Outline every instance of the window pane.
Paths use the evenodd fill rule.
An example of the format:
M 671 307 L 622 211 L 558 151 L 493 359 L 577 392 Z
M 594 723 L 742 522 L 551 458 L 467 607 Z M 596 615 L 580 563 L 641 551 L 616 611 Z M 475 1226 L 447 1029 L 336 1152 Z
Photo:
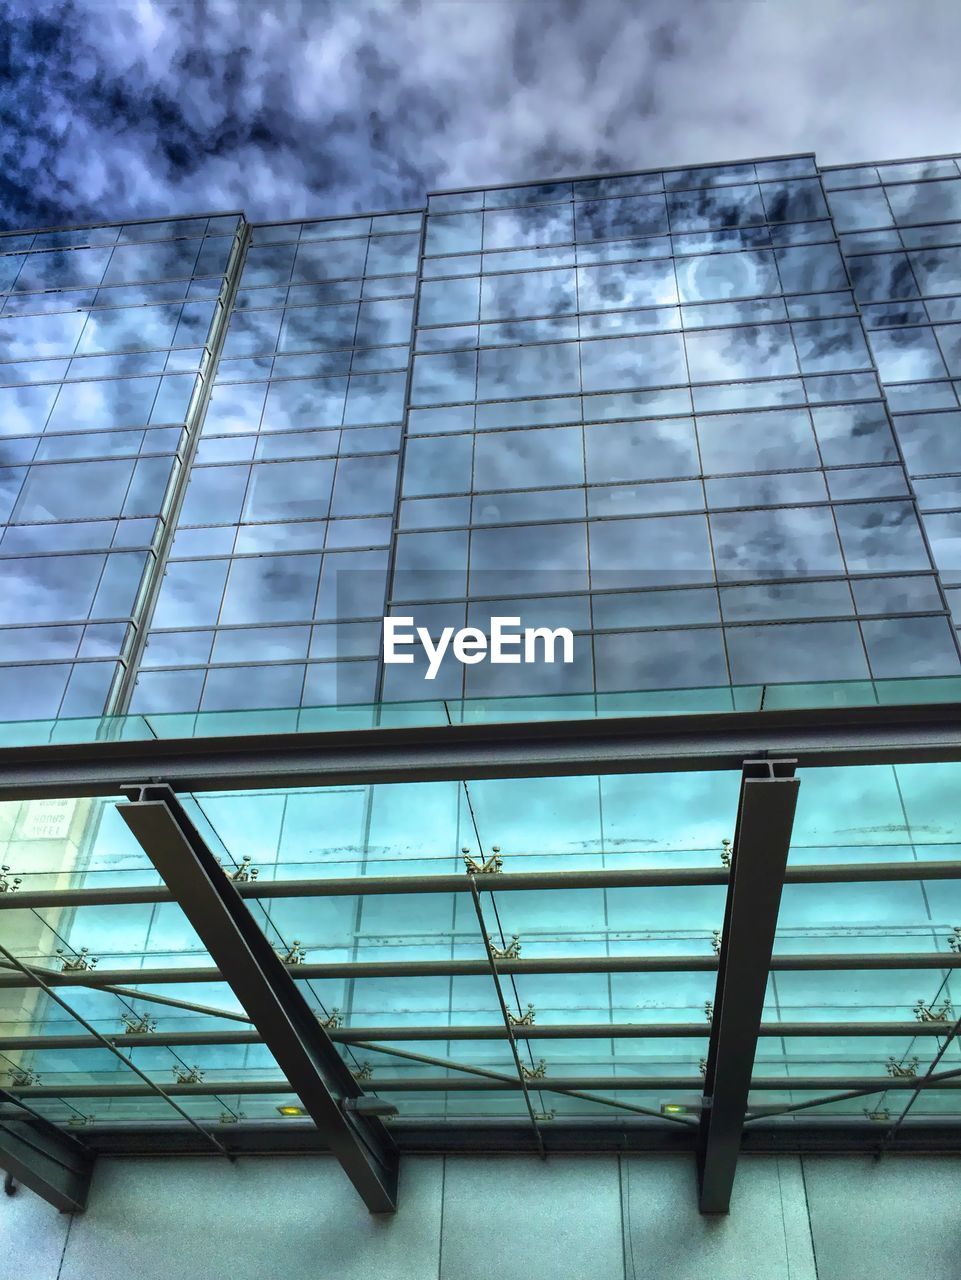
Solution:
M 360 276 L 364 273 L 364 266 L 367 255 L 367 239 L 346 239 L 304 243 L 297 248 L 293 266 L 292 279 L 294 283 Z
M 591 586 L 596 590 L 709 581 L 713 578 L 712 561 L 706 520 L 702 515 L 604 521 L 591 526 Z
M 961 247 L 954 246 L 940 249 L 911 253 L 909 257 L 923 294 L 928 295 L 943 295 L 961 292 Z
M 726 253 L 678 259 L 676 263 L 680 298 L 682 302 L 692 302 L 780 293 L 780 284 L 772 251 L 761 251 L 745 253 Z
M 898 382 L 943 377 L 947 374 L 934 334 L 927 326 L 899 329 L 873 331 L 869 336 L 881 380 L 885 382 Z
M 509 248 L 529 244 L 563 244 L 573 241 L 573 206 L 569 205 L 551 205 L 485 212 L 483 216 L 483 241 L 485 249 Z
M 692 419 L 593 424 L 585 429 L 585 440 L 588 484 L 627 480 L 647 480 L 679 476 L 696 476 L 700 470 Z
M 263 431 L 279 431 L 340 426 L 343 418 L 348 379 L 343 378 L 273 382 L 268 390 L 262 423 Z
M 221 618 L 223 624 L 308 619 L 312 617 L 320 566 L 320 557 L 312 555 L 294 556 L 266 556 L 258 558 L 235 560 L 231 566 Z
M 425 243 L 425 254 L 453 254 L 479 251 L 481 247 L 482 215 L 477 212 L 434 216 L 429 217 Z
M 721 630 L 704 628 L 695 630 L 661 631 L 596 636 L 594 641 L 597 673 L 598 691 L 628 691 L 650 689 L 714 687 L 728 684 L 727 664 Z
M 53 521 L 92 518 L 110 515 L 119 515 L 133 471 L 133 461 L 105 461 L 46 465 L 31 468 L 14 512 L 14 520 L 18 522 Z
M 474 530 L 471 536 L 470 563 L 470 589 L 472 593 L 524 594 L 546 590 L 561 592 L 582 590 L 587 587 L 587 546 L 586 527 L 582 524 L 567 524 Z
M 359 306 L 352 305 L 317 307 L 295 307 L 283 313 L 283 326 L 278 347 L 281 351 L 311 350 L 326 347 L 341 347 L 353 345 Z M 270 312 L 253 312 L 250 316 L 271 316 Z M 234 337 L 233 324 L 228 339 L 228 345 Z
M 582 431 L 578 428 L 547 428 L 485 434 L 479 436 L 476 443 L 474 470 L 474 489 L 482 490 L 519 489 L 568 484 L 583 484 L 584 469 Z
M 688 333 L 685 337 L 691 380 L 718 382 L 794 373 L 798 370 L 794 345 L 789 327 L 783 323 L 761 326 L 747 326 L 723 330 Z
M 479 354 L 477 392 L 478 398 L 491 399 L 580 391 L 580 366 L 577 344 L 571 343 L 519 348 L 481 350 Z
M 618 199 L 607 199 L 580 202 L 574 206 L 578 241 L 606 240 L 639 235 L 661 234 L 668 232 L 667 213 L 663 195 L 636 195 Z
M 955 179 L 929 181 L 913 184 L 900 184 L 889 186 L 884 189 L 898 225 L 961 220 L 961 179 Z
M 179 525 L 211 525 L 236 523 L 239 519 L 249 473 L 248 466 L 228 466 L 224 467 L 195 467 L 190 475 L 179 519 Z
M 816 408 L 811 411 L 822 458 L 826 465 L 841 465 L 862 462 L 897 461 L 897 451 L 883 406 L 879 404 L 869 404 Z
M 580 348 L 583 373 L 583 388 L 586 392 L 663 385 L 675 385 L 687 383 L 687 376 L 682 339 L 678 333 L 583 341 Z
M 437 494 L 468 492 L 471 487 L 471 467 L 473 440 L 472 436 L 452 436 L 439 439 L 429 437 L 412 439 L 408 442 L 404 460 L 403 491 L 406 497 L 426 496 Z
M 694 231 L 702 228 L 735 227 L 764 222 L 765 216 L 758 186 L 753 184 L 742 186 L 730 186 L 669 193 L 667 198 L 672 232 Z
M 828 210 L 822 194 L 820 181 L 816 178 L 789 181 L 764 183 L 760 189 L 768 220 L 772 222 L 798 221 L 828 217 Z
M 475 276 L 444 281 L 426 281 L 421 285 L 418 319 L 422 325 L 453 324 L 478 320 L 480 279 Z
M 853 572 L 871 570 L 904 570 L 929 568 L 930 564 L 912 504 L 907 503 L 888 502 L 873 504 L 858 503 L 836 507 L 836 515 L 847 566 Z
M 321 518 L 327 515 L 335 464 L 330 460 L 306 460 L 255 465 L 251 470 L 250 483 L 244 510 L 244 519 L 248 521 L 305 520 Z
M 801 370 L 805 373 L 867 368 L 871 367 L 871 360 L 859 320 L 835 318 L 826 320 L 795 321 L 792 325 Z
M 216 669 L 207 673 L 200 707 L 202 711 L 240 709 L 300 707 L 305 670 L 304 665 L 285 666 L 251 666 Z
M 734 684 L 777 683 L 863 679 L 869 675 L 858 626 L 855 622 L 803 623 L 753 627 L 730 628 L 726 634 L 732 669 Z
M 477 358 L 476 352 L 455 352 L 457 353 L 420 356 L 415 358 L 411 392 L 412 402 L 426 405 L 460 401 L 472 401 L 475 397 Z
M 843 564 L 830 508 L 783 508 L 711 515 L 711 525 L 719 578 L 740 578 L 843 573 Z
M 554 270 L 490 276 L 484 277 L 482 285 L 481 319 L 490 320 L 527 316 L 556 316 L 578 311 L 574 270 Z
M 948 620 L 943 617 L 906 618 L 867 620 L 861 623 L 873 675 L 878 679 L 948 675 L 956 675 L 959 670 L 959 659 Z
M 820 461 L 808 413 L 802 409 L 752 413 L 699 416 L 697 426 L 704 469 L 706 474 L 788 469 L 794 467 L 817 467 Z
M 805 246 L 778 248 L 774 251 L 784 291 L 802 293 L 845 289 L 848 284 L 847 276 L 839 250 L 833 243 Z
M 382 456 L 343 458 L 338 462 L 331 512 L 333 516 L 346 516 L 388 513 L 393 511 L 396 486 L 397 468 L 397 456 Z
M 105 564 L 104 556 L 84 555 L 0 560 L 0 623 L 5 624 L 82 620 L 87 617 Z
M 889 207 L 882 190 L 875 188 L 828 192 L 827 198 L 838 232 L 844 232 L 876 227 L 881 228 L 893 225 L 893 221 Z
M 583 311 L 593 311 L 650 306 L 677 303 L 678 297 L 673 261 L 654 260 L 581 267 L 577 268 L 577 279 L 579 306 Z
M 918 297 L 918 289 L 906 253 L 888 253 L 858 256 L 847 259 L 856 297 L 860 301 L 906 299 Z
M 220 607 L 222 593 L 227 574 L 228 560 L 178 562 L 167 564 L 152 621 L 153 627 L 204 626 L 216 622 Z

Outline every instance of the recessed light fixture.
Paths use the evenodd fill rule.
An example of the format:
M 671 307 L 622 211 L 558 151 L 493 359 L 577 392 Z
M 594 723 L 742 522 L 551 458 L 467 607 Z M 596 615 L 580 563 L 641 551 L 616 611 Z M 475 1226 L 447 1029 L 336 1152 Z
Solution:
M 660 1109 L 662 1114 L 669 1115 L 685 1115 L 689 1113 L 689 1109 L 686 1105 L 674 1103 L 664 1103 Z
M 292 1105 L 281 1105 L 276 1108 L 279 1114 L 285 1117 L 301 1117 L 306 1116 L 307 1112 L 303 1107 Z

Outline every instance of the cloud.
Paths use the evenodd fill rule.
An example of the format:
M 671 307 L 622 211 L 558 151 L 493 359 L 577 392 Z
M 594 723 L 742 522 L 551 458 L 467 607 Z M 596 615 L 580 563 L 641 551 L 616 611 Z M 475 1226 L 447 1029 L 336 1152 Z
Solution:
M 261 220 L 421 205 L 425 190 L 815 150 L 824 164 L 943 152 L 957 147 L 957 71 L 961 10 L 953 0 L 906 6 L 899 0 L 812 0 L 795 5 L 769 0 L 425 0 L 304 0 L 300 3 L 162 3 L 158 0 L 80 1 L 38 9 L 35 0 L 0 0 L 2 166 L 0 170 L 0 220 L 9 227 L 235 208 Z

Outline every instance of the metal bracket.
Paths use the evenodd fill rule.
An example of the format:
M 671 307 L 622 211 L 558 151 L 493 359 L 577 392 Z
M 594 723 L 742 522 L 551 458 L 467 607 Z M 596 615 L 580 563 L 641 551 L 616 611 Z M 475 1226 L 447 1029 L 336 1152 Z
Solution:
M 913 1009 L 916 1020 L 922 1023 L 949 1022 L 953 1020 L 953 1008 L 949 999 L 945 998 L 940 1006 L 936 1007 L 919 998 Z
M 482 856 L 480 861 L 475 860 L 471 855 L 470 847 L 462 847 L 461 851 L 468 874 L 496 874 L 502 871 L 503 862 L 499 855 L 501 848 L 495 844 L 492 848 L 492 856 L 486 859 Z
M 16 893 L 22 883 L 22 877 L 16 876 L 11 879 L 7 876 L 11 869 L 9 865 L 5 864 L 0 865 L 0 893 Z
M 874 1111 L 867 1109 L 863 1109 L 863 1113 L 867 1119 L 877 1122 L 888 1122 L 891 1118 L 891 1112 L 886 1108 L 882 1108 Z
M 290 966 L 296 966 L 302 964 L 306 960 L 307 949 L 301 946 L 299 939 L 294 939 L 285 953 L 277 953 L 285 965 Z
M 96 1122 L 96 1116 L 92 1114 L 78 1114 L 70 1117 L 67 1121 L 67 1125 L 72 1128 L 82 1128 Z
M 515 1016 L 508 1011 L 508 1019 L 511 1026 L 531 1026 L 535 1024 L 536 1012 L 533 1004 L 528 1003 L 527 1008 L 527 1012 L 521 1016 Z
M 491 953 L 495 959 L 514 959 L 519 957 L 521 953 L 521 944 L 519 934 L 513 934 L 511 941 L 505 948 L 501 949 L 494 945 L 492 938 L 488 934 L 488 940 Z
M 914 1057 L 903 1063 L 899 1063 L 895 1058 L 892 1057 L 887 1059 L 886 1068 L 887 1074 L 894 1078 L 916 1078 L 920 1064 L 919 1057 Z
M 223 863 L 221 859 L 216 859 L 229 879 L 235 883 L 244 883 L 256 881 L 259 875 L 259 868 L 253 865 L 251 856 L 244 856 L 239 866 L 231 867 Z
M 42 1083 L 40 1075 L 31 1069 L 18 1067 L 10 1070 L 9 1075 L 9 1082 L 11 1086 L 19 1088 L 35 1085 Z
M 547 1065 L 544 1059 L 540 1058 L 536 1066 L 529 1068 L 522 1063 L 521 1068 L 523 1076 L 527 1079 L 542 1079 L 546 1077 L 547 1073 Z
M 145 1012 L 138 1017 L 132 1013 L 126 1012 L 120 1016 L 126 1032 L 120 1034 L 150 1034 L 157 1030 L 157 1020 Z
M 172 1070 L 176 1084 L 184 1085 L 199 1084 L 203 1082 L 206 1073 L 196 1065 L 188 1068 L 180 1065 L 175 1065 Z
M 88 947 L 81 947 L 78 952 L 73 955 L 67 954 L 64 948 L 56 948 L 56 954 L 61 960 L 61 972 L 78 972 L 91 970 L 97 966 L 98 958 L 90 956 Z

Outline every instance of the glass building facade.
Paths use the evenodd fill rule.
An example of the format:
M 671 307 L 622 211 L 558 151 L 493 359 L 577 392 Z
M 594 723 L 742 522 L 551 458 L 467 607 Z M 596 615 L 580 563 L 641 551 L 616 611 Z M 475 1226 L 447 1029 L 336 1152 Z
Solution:
M 872 700 L 885 682 L 951 686 L 961 662 L 961 169 L 956 158 L 836 169 L 801 156 L 430 195 L 424 210 L 252 226 L 240 213 L 0 237 L 0 517 L 0 722 L 24 722 L 124 716 L 162 737 L 164 718 L 295 709 L 432 703 L 424 718 L 468 716 L 459 700 L 531 698 L 601 716 L 620 705 L 720 710 Z M 536 1090 L 538 1079 L 582 1077 L 630 1109 L 696 1108 L 708 1048 L 731 843 L 741 780 L 733 771 L 381 783 L 186 796 L 209 845 L 242 883 L 253 865 L 265 892 L 246 895 L 260 925 L 292 971 L 358 1077 L 410 1118 L 524 1117 L 522 1092 L 490 1088 L 490 1073 L 516 1074 L 491 974 L 456 969 L 485 957 L 473 904 L 464 892 L 325 892 L 325 878 L 463 874 L 464 858 L 502 857 L 508 871 L 679 872 L 661 887 L 500 890 L 483 904 L 497 957 L 546 961 L 504 983 L 539 1120 L 600 1114 L 598 1101 Z M 883 1083 L 913 1078 L 940 1052 L 939 1026 L 958 1012 L 959 879 L 858 873 L 858 864 L 946 862 L 960 847 L 957 762 L 804 767 L 804 760 L 775 951 L 797 959 L 899 953 L 922 964 L 784 966 L 769 977 L 752 1103 L 874 1123 L 898 1112 Z M 298 1104 L 266 1046 L 237 1025 L 244 1016 L 177 901 L 124 899 L 124 887 L 159 886 L 152 863 L 105 799 L 0 805 L 3 861 L 49 904 L 1 913 L 8 947 L 28 966 L 84 974 L 89 955 L 121 991 L 76 982 L 69 1004 L 103 1034 L 166 1034 L 162 1043 L 129 1042 L 132 1060 L 205 1126 L 268 1118 Z M 19 1097 L 60 1125 L 160 1120 L 170 1107 L 101 1044 L 30 1045 L 22 1037 L 76 1033 L 70 1013 L 0 972 L 0 1060 Z M 505 616 L 575 632 L 575 662 L 521 666 L 448 663 L 428 682 L 425 663 L 383 666 L 381 618 L 409 614 L 432 634 Z M 933 1121 L 957 1119 L 957 1086 L 926 1089 L 915 1111 Z M 816 1101 L 837 1079 L 879 1079 L 877 1091 L 845 1101 Z M 62 889 L 110 890 L 115 902 L 55 899 Z M 604 963 L 641 951 L 653 965 L 624 973 Z M 848 869 L 836 884 L 803 879 L 823 865 Z M 270 893 L 283 880 L 317 881 L 317 892 Z M 558 955 L 592 961 L 585 973 L 550 968 Z M 941 1067 L 959 1065 L 956 1039 Z
M 581 694 L 951 675 L 961 670 L 951 610 L 958 612 L 961 246 L 961 179 L 955 159 L 820 171 L 811 155 L 774 160 L 429 196 L 428 210 L 252 227 L 239 214 L 1 237 L 2 597 L 0 719 L 197 711 L 528 694 Z M 526 667 L 448 664 L 428 683 L 425 661 L 382 669 L 379 622 L 386 612 L 412 615 L 432 632 L 517 614 L 526 625 L 568 626 L 577 635 L 574 663 Z

